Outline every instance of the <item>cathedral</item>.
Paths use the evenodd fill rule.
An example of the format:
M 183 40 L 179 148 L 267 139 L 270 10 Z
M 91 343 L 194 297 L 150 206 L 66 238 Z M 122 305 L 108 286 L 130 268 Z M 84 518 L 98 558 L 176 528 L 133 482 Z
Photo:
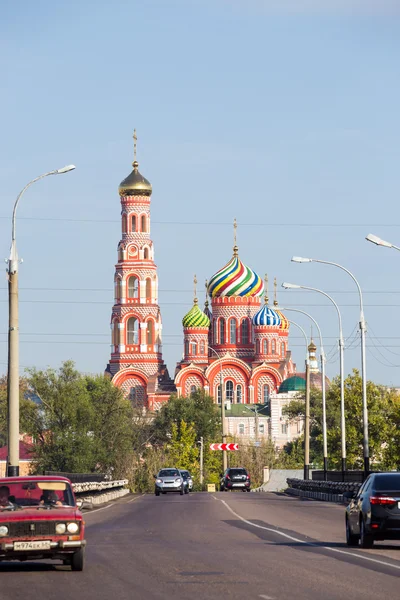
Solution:
M 203 310 L 196 296 L 196 277 L 195 281 L 193 306 L 183 318 L 183 354 L 172 380 L 162 357 L 162 321 L 158 297 L 158 275 L 154 257 L 154 247 L 150 236 L 151 226 L 150 210 L 152 187 L 148 180 L 141 175 L 136 157 L 136 135 L 135 131 L 133 171 L 119 184 L 121 207 L 121 239 L 118 243 L 114 282 L 114 304 L 111 317 L 111 357 L 106 371 L 115 383 L 134 404 L 154 412 L 174 394 L 188 396 L 197 389 L 203 389 L 220 404 L 223 397 L 227 405 L 227 413 L 237 405 L 262 405 L 268 408 L 270 430 L 275 405 L 278 427 L 281 420 L 281 408 L 295 392 L 304 390 L 303 374 L 296 376 L 296 367 L 292 360 L 289 348 L 289 321 L 278 307 L 275 279 L 273 305 L 269 305 L 267 282 L 241 260 L 236 242 L 236 221 L 234 225 L 234 242 L 232 255 L 227 264 L 210 277 L 206 287 L 207 299 Z

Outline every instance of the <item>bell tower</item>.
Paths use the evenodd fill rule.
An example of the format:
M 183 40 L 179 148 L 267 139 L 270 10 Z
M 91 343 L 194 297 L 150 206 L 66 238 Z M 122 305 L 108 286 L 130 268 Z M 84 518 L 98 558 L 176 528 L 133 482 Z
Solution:
M 133 171 L 120 183 L 119 190 L 121 205 L 121 238 L 118 245 L 114 282 L 114 303 L 111 319 L 111 358 L 107 368 L 114 382 L 136 406 L 150 407 L 159 390 L 162 394 L 161 384 L 165 378 L 169 379 L 162 357 L 162 324 L 160 308 L 158 304 L 158 280 L 157 269 L 154 259 L 154 247 L 150 235 L 151 228 L 150 209 L 152 186 L 139 172 L 136 154 L 137 137 L 135 129 L 133 137 L 134 141 L 134 152 Z

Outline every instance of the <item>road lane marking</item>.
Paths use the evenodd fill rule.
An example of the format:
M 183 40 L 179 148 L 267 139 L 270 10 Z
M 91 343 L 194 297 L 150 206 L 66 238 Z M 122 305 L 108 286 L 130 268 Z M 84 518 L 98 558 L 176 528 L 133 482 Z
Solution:
M 136 497 L 131 500 L 130 500 L 126 503 L 131 503 L 144 496 L 146 494 L 142 494 L 142 495 Z
M 374 563 L 400 570 L 400 565 L 397 565 L 363 555 L 341 550 L 327 546 L 320 546 L 314 543 L 305 541 L 294 537 L 290 535 L 272 528 L 256 524 L 242 517 L 237 513 L 223 500 L 213 497 L 223 503 L 230 512 L 240 520 L 253 527 L 271 532 L 291 540 L 292 541 L 306 545 L 324 549 L 333 552 L 346 555 Z
M 115 502 L 106 506 L 89 511 L 91 512 L 85 513 L 85 517 L 89 516 L 91 514 L 110 508 L 116 505 L 116 502 Z M 121 505 L 124 504 L 130 503 L 144 496 L 145 494 L 140 495 L 142 496 L 138 496 L 129 501 L 125 503 L 121 503 Z
M 260 595 L 259 598 L 266 600 L 274 600 L 274 598 L 266 595 Z

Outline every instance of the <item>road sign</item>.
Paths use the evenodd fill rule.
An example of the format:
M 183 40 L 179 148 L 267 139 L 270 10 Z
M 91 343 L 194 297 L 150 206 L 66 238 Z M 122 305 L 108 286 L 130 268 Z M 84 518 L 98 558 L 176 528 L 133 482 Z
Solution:
M 231 451 L 235 451 L 239 449 L 239 445 L 236 443 L 225 443 L 227 444 L 221 443 L 213 443 L 215 444 L 210 444 L 210 450 L 215 450 L 226 451 L 224 450 Z

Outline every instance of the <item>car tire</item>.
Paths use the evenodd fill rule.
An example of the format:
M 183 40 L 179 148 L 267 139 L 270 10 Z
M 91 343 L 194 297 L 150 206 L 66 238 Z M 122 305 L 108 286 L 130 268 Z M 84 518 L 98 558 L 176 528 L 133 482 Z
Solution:
M 74 571 L 83 571 L 85 555 L 84 548 L 82 548 L 77 551 L 78 552 L 74 552 L 71 558 L 70 565 L 71 563 L 71 570 Z
M 247 488 L 247 492 L 250 492 L 252 490 L 249 488 Z
M 185 488 L 184 492 L 185 494 L 189 494 L 189 489 L 187 488 Z
M 160 495 L 160 491 L 156 490 L 155 492 L 155 496 L 159 496 Z
M 184 490 L 183 486 L 180 490 L 180 494 L 181 496 L 184 495 Z
M 242 488 L 242 492 L 246 492 L 246 488 Z
M 358 546 L 359 542 L 359 536 L 355 535 L 351 532 L 350 524 L 347 518 L 346 521 L 346 540 L 347 546 L 352 547 L 354 547 Z
M 360 546 L 363 548 L 370 548 L 373 546 L 374 540 L 372 535 L 367 533 L 366 534 L 364 520 L 361 520 L 360 527 Z

